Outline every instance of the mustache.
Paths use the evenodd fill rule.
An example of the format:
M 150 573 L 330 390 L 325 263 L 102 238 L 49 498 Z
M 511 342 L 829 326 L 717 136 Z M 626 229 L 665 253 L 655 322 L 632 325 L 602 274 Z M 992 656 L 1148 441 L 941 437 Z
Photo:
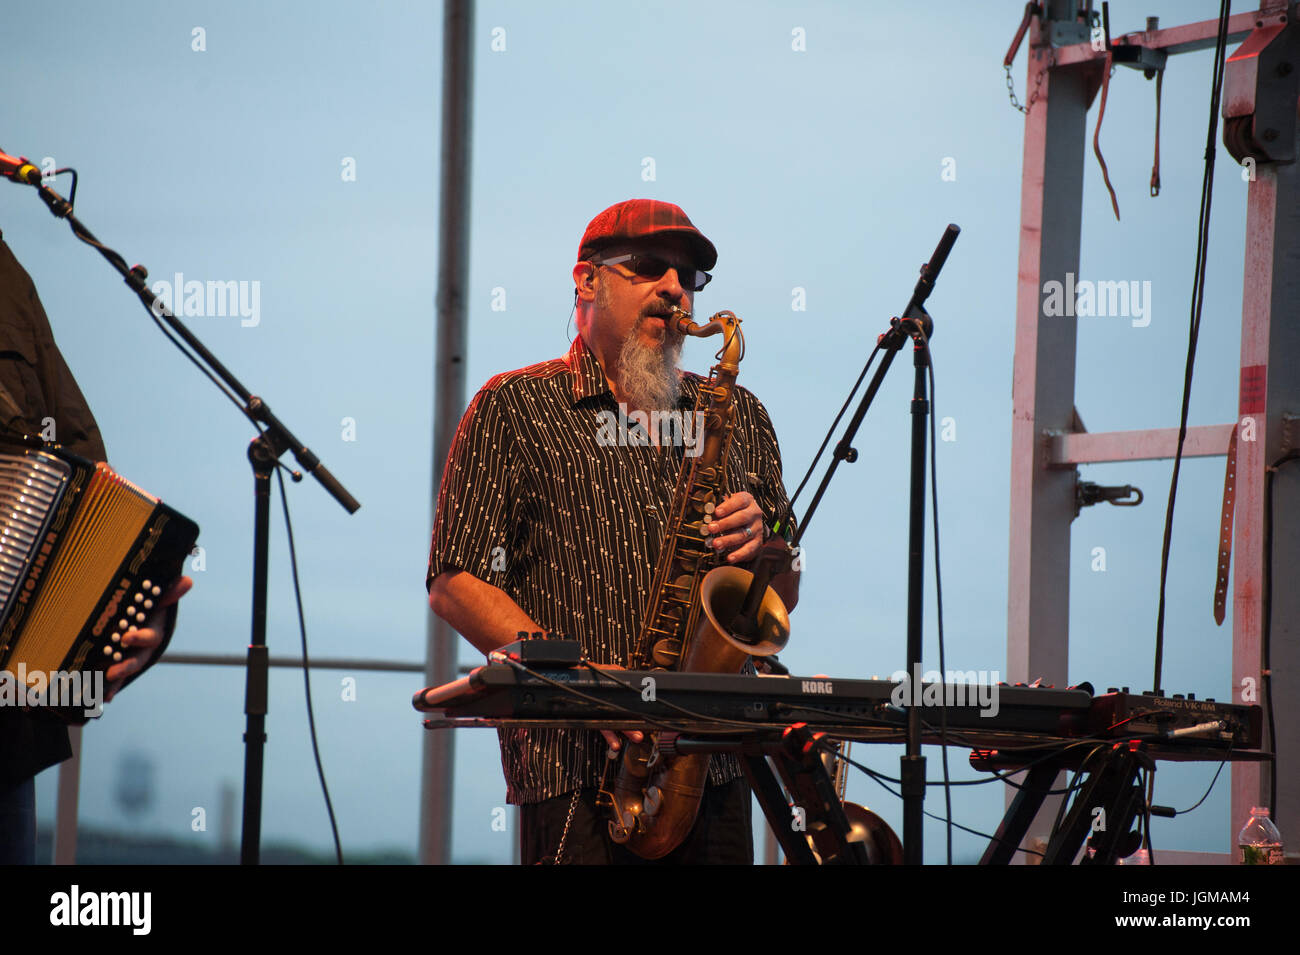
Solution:
M 653 317 L 661 319 L 664 323 L 663 333 L 666 340 L 674 344 L 683 341 L 685 337 L 668 323 L 672 317 L 672 308 L 668 303 L 652 304 L 646 306 L 637 322 L 636 329 L 640 328 L 647 318 Z

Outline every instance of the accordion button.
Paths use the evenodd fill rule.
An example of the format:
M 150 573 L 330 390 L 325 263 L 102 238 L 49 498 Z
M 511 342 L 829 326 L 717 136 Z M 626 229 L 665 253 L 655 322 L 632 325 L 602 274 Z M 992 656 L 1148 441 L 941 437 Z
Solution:
M 130 622 L 124 618 L 118 621 L 118 628 L 121 630 L 126 630 L 130 626 Z
M 151 589 L 150 593 L 154 596 L 157 596 L 161 594 L 161 588 L 155 585 Z
M 111 646 L 104 646 L 103 651 L 104 655 L 111 655 L 113 652 Z
M 121 661 L 123 655 L 119 652 L 114 652 L 112 656 L 114 661 L 117 662 Z
M 134 595 L 133 602 L 138 603 L 142 602 L 144 599 L 144 595 L 138 592 Z
M 147 590 L 151 588 L 152 585 L 150 580 L 144 580 L 141 585 L 143 589 Z
M 145 615 L 142 611 L 136 614 L 136 621 L 142 623 L 145 619 Z
M 143 602 L 143 605 L 147 611 L 147 609 L 151 609 L 153 606 L 153 601 L 149 599 L 145 599 Z
M 121 638 L 121 632 L 114 632 L 111 636 L 111 641 L 115 643 L 120 642 Z M 106 646 L 106 650 L 108 649 Z

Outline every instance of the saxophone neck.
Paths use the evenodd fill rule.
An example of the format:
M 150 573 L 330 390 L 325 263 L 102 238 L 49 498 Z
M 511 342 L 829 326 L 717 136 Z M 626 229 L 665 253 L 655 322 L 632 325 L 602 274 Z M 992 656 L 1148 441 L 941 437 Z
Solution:
M 714 314 L 707 323 L 697 324 L 693 321 L 692 314 L 684 309 L 674 306 L 666 323 L 684 336 L 707 337 L 721 333 L 725 335 L 723 345 L 716 356 L 721 363 L 718 367 L 734 375 L 744 354 L 744 338 L 741 328 L 741 319 L 731 311 L 720 311 Z
M 734 327 L 738 329 L 740 319 L 729 311 L 721 311 L 712 316 L 708 323 L 698 324 L 694 322 L 692 313 L 677 306 L 672 306 L 669 324 L 682 335 L 696 337 L 707 337 L 729 331 Z

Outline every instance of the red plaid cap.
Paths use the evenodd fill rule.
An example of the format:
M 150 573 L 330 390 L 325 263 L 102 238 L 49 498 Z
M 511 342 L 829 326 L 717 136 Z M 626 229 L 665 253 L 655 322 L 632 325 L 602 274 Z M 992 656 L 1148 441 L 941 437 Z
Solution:
M 579 262 L 589 258 L 601 249 L 612 245 L 672 234 L 685 235 L 696 260 L 693 265 L 702 270 L 713 269 L 717 259 L 717 249 L 692 223 L 680 207 L 671 203 L 648 199 L 631 199 L 616 204 L 599 213 L 589 224 L 581 240 L 578 256 Z

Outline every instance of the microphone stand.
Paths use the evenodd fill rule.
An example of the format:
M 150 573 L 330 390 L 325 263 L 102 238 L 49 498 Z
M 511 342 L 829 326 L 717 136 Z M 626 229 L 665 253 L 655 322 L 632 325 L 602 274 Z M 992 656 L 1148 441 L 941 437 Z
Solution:
M 904 809 L 903 844 L 905 865 L 923 864 L 923 804 L 925 793 L 925 757 L 921 755 L 921 719 L 919 682 L 922 651 L 926 442 L 928 418 L 931 411 L 926 394 L 926 375 L 929 365 L 929 343 L 933 333 L 933 321 L 923 307 L 961 229 L 950 223 L 929 262 L 925 264 L 902 318 L 891 318 L 890 329 L 880 337 L 877 346 L 885 355 L 835 450 L 831 462 L 818 487 L 793 540 L 791 548 L 797 548 L 840 462 L 855 463 L 859 454 L 851 444 L 898 351 L 910 336 L 914 342 L 914 390 L 911 405 L 912 418 L 910 476 L 906 676 L 912 694 L 908 704 L 905 754 L 900 759 L 900 777 Z M 742 638 L 757 631 L 757 609 L 771 578 L 789 567 L 791 552 L 779 552 L 770 557 L 762 551 L 754 568 L 754 579 L 730 628 Z
M 131 266 L 115 251 L 106 247 L 72 214 L 72 204 L 42 183 L 34 167 L 26 167 L 14 180 L 34 186 L 54 217 L 67 220 L 75 236 L 101 252 L 154 317 L 166 323 L 228 387 L 259 434 L 250 444 L 247 452 L 254 474 L 254 539 L 251 640 L 248 649 L 245 693 L 246 735 L 241 864 L 259 864 L 265 721 L 268 705 L 268 649 L 266 643 L 266 622 L 269 533 L 270 477 L 285 451 L 291 451 L 300 466 L 314 477 L 351 514 L 361 506 L 310 450 L 289 431 L 262 399 L 252 394 L 155 295 L 147 284 L 147 270 L 141 265 Z M 292 471 L 291 476 L 296 483 L 302 480 L 301 472 Z

